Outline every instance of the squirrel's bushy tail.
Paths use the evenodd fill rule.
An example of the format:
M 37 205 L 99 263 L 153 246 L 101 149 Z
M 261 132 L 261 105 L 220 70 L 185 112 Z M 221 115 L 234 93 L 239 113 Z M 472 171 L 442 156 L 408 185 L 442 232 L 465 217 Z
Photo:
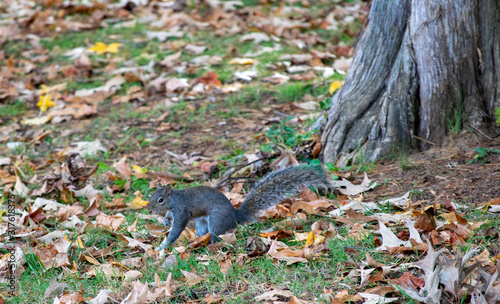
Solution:
M 241 206 L 237 211 L 237 219 L 238 223 L 242 223 L 250 221 L 257 215 L 259 211 L 269 208 L 277 204 L 289 196 L 298 195 L 300 190 L 306 187 L 313 186 L 317 188 L 322 188 L 326 189 L 331 188 L 331 184 L 325 176 L 325 173 L 320 165 L 299 165 L 301 166 L 291 167 L 276 171 L 268 175 L 256 184 L 250 192 Z

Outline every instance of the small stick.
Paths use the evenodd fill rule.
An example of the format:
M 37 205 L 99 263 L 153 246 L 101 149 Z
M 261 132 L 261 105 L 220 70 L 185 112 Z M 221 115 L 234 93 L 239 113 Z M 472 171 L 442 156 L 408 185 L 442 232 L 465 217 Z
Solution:
M 434 143 L 419 137 L 415 135 L 412 135 L 412 137 L 422 141 L 429 144 L 434 145 L 436 144 Z
M 225 176 L 219 180 L 219 181 L 215 186 L 215 188 L 217 188 L 224 184 L 227 180 L 232 179 L 231 175 L 243 168 L 249 165 L 259 161 L 269 159 L 274 158 L 280 155 L 281 153 L 278 152 L 270 156 L 260 158 L 247 163 L 241 165 L 235 168 L 231 169 L 229 173 Z
M 481 131 L 481 130 L 474 126 L 469 123 L 466 124 L 470 126 L 470 127 L 474 129 L 479 133 L 485 137 L 490 140 L 492 140 L 492 138 L 487 135 Z

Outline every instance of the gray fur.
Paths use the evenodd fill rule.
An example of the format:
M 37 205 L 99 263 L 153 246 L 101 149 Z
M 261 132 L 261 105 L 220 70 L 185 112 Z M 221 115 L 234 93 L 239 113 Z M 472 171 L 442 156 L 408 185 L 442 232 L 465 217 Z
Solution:
M 175 241 L 180 235 L 190 220 L 195 219 L 197 237 L 210 232 L 212 242 L 219 240 L 218 235 L 223 234 L 241 224 L 252 221 L 259 212 L 277 204 L 287 197 L 293 195 L 297 195 L 301 189 L 312 186 L 326 189 L 331 188 L 331 183 L 326 179 L 321 166 L 298 166 L 283 169 L 269 174 L 254 186 L 239 209 L 235 209 L 225 195 L 214 188 L 201 186 L 180 190 L 175 190 L 168 186 L 164 188 L 159 187 L 150 199 L 148 209 L 151 213 L 165 215 L 164 224 L 169 222 L 168 217 L 172 218 L 172 230 L 159 249 L 163 249 Z

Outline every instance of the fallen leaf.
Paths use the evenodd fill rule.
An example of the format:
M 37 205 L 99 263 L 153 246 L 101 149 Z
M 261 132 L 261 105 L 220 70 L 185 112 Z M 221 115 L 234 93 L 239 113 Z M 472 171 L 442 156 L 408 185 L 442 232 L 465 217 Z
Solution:
M 97 215 L 96 219 L 96 223 L 97 227 L 100 227 L 108 229 L 112 231 L 117 231 L 122 224 L 126 221 L 125 217 L 116 215 L 113 215 L 109 216 L 102 213 L 101 213 Z
M 333 81 L 329 87 L 329 93 L 332 94 L 342 87 L 342 86 L 344 83 L 344 81 L 334 81 L 334 83 Z
M 111 53 L 118 53 L 118 48 L 122 46 L 122 44 L 118 43 L 112 43 L 108 45 L 107 45 L 104 43 L 100 42 L 96 42 L 96 44 L 92 47 L 87 50 L 93 52 L 100 54 Z
M 51 95 L 47 94 L 48 95 L 41 95 L 39 96 L 39 100 L 37 104 L 37 105 L 40 109 L 42 113 L 43 112 L 47 111 L 48 108 L 56 106 L 56 103 L 51 100 Z
M 257 61 L 255 59 L 245 58 L 233 58 L 228 62 L 229 64 L 246 65 L 255 64 Z
M 186 282 L 188 286 L 194 286 L 206 278 L 204 276 L 200 276 L 196 274 L 182 270 L 181 269 L 182 274 L 183 274 L 187 281 Z
M 134 198 L 134 199 L 130 204 L 130 208 L 135 209 L 141 209 L 148 205 L 149 201 L 145 200 L 142 199 L 142 196 L 138 196 Z
M 271 290 L 260 295 L 255 297 L 255 300 L 259 301 L 268 300 L 274 301 L 278 300 L 278 295 L 284 297 L 292 297 L 293 295 L 293 293 L 291 291 L 287 290 L 273 289 L 275 290 Z

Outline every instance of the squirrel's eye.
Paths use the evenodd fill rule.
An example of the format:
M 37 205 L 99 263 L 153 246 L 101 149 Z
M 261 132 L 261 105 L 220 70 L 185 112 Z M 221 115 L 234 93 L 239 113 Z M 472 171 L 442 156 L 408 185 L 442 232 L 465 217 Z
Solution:
M 163 204 L 164 202 L 164 201 L 163 197 L 159 197 L 161 198 L 158 198 L 157 202 L 160 204 Z

